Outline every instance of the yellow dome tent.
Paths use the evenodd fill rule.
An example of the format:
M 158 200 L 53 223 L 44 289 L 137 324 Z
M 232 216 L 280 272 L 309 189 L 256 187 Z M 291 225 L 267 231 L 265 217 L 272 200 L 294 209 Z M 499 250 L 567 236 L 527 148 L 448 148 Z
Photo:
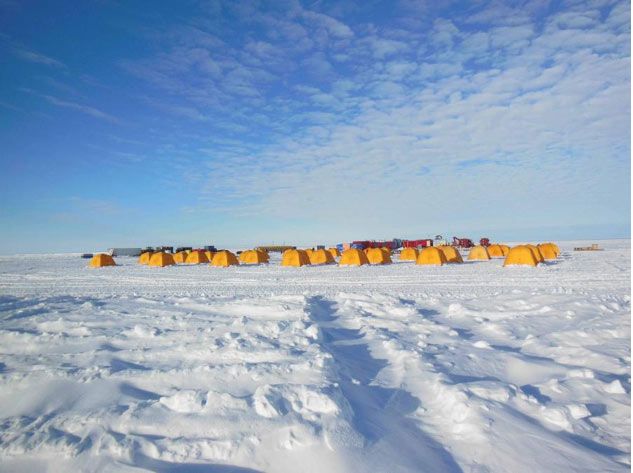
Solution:
M 323 249 L 312 251 L 309 255 L 309 260 L 312 265 L 327 264 L 333 263 L 335 262 L 334 258 L 330 252 Z
M 492 244 L 487 248 L 489 255 L 491 258 L 502 257 L 504 256 L 504 251 L 500 244 Z
M 175 263 L 185 263 L 188 255 L 189 254 L 185 251 L 181 251 L 172 255 L 173 258 Z
M 94 268 L 99 267 L 112 266 L 116 266 L 115 262 L 111 255 L 107 254 L 100 253 L 93 256 L 88 266 Z
M 371 248 L 367 253 L 367 258 L 370 264 L 391 264 L 392 262 L 391 258 L 387 251 L 381 248 Z
M 448 245 L 443 245 L 436 247 L 444 254 L 447 263 L 463 263 L 462 257 L 459 251 L 455 247 Z
M 331 254 L 333 258 L 336 258 L 340 256 L 341 255 L 338 249 L 334 247 L 330 248 L 329 247 L 327 251 Z
M 556 259 L 558 256 L 558 254 L 552 243 L 544 243 L 538 245 L 539 250 L 541 253 L 544 259 L 547 260 Z
M 236 256 L 230 251 L 226 250 L 222 250 L 215 253 L 212 260 L 210 264 L 217 267 L 226 267 L 235 265 L 239 265 L 239 262 Z
M 268 257 L 262 252 L 254 250 L 247 250 L 242 252 L 239 256 L 239 262 L 243 264 L 259 264 L 268 263 Z
M 416 261 L 418 256 L 418 251 L 414 248 L 404 248 L 400 253 L 399 259 L 402 261 Z
M 338 265 L 359 266 L 364 265 L 369 263 L 367 256 L 364 252 L 357 249 L 351 248 L 346 250 L 342 254 Z
M 507 245 L 502 244 L 498 245 L 500 246 L 503 252 L 503 256 L 507 256 L 510 250 L 510 247 Z
M 214 253 L 215 252 L 208 250 L 206 252 L 205 250 L 205 255 L 207 258 L 210 263 L 213 259 Z
M 490 260 L 490 256 L 487 249 L 483 246 L 474 246 L 470 251 L 468 256 L 468 260 Z
M 306 265 L 310 265 L 310 260 L 308 254 L 303 250 L 298 249 L 296 250 L 289 249 L 284 252 L 282 256 L 282 260 L 281 265 L 286 266 L 298 267 Z
M 535 254 L 528 246 L 524 245 L 519 245 L 511 248 L 508 254 L 505 259 L 503 266 L 518 265 L 536 266 L 539 262 Z
M 550 242 L 547 244 L 551 245 L 551 246 L 556 253 L 557 256 L 559 256 L 561 252 L 559 248 L 555 243 Z
M 442 265 L 448 263 L 444 252 L 439 249 L 439 247 L 426 247 L 420 251 L 416 260 L 416 265 Z
M 543 263 L 545 261 L 542 254 L 537 246 L 530 244 L 528 244 L 524 246 L 527 246 L 534 254 L 534 255 L 539 263 Z
M 170 253 L 161 252 L 157 252 L 152 255 L 149 262 L 149 266 L 163 267 L 175 264 L 173 257 Z
M 146 251 L 141 254 L 137 263 L 146 265 L 148 264 L 153 253 L 149 251 Z
M 210 263 L 204 251 L 200 250 L 192 250 L 187 256 L 185 262 L 187 264 L 197 264 Z

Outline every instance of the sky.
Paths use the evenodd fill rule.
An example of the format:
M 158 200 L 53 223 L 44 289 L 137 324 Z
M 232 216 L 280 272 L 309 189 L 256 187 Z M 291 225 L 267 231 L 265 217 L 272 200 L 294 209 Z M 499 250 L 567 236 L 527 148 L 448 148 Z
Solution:
M 234 248 L 270 243 L 328 244 L 359 239 L 427 238 L 438 234 L 501 241 L 630 237 L 631 187 L 630 3 L 623 1 L 429 1 L 424 0 L 294 1 L 195 1 L 135 2 L 108 0 L 50 2 L 0 0 L 0 253 L 18 253 L 102 250 L 114 246 L 209 244 Z

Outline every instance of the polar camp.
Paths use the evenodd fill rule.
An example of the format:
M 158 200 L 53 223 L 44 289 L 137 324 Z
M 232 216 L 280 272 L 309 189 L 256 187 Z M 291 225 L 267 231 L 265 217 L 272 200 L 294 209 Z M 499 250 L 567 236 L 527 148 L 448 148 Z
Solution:
M 164 252 L 155 252 L 151 257 L 149 262 L 149 266 L 159 267 L 163 267 L 170 266 L 175 264 L 172 254 Z
M 416 260 L 416 265 L 436 265 L 440 266 L 446 264 L 447 260 L 444 252 L 437 247 L 426 247 L 420 251 Z
M 210 263 L 204 251 L 200 250 L 192 250 L 187 256 L 185 262 L 187 264 L 199 264 Z
M 210 264 L 216 267 L 227 267 L 237 265 L 239 265 L 239 262 L 235 254 L 230 251 L 226 250 L 222 250 L 215 253 L 212 260 Z
M 463 263 L 462 257 L 459 251 L 455 247 L 448 245 L 442 245 L 437 247 L 444 255 L 447 263 Z
M 340 266 L 359 266 L 369 264 L 366 253 L 360 249 L 351 248 L 344 251 L 341 256 L 339 263 Z
M 213 258 L 215 252 L 208 250 L 204 252 L 209 262 L 211 262 Z
M 306 265 L 311 265 L 310 260 L 308 255 L 305 250 L 295 249 L 288 249 L 283 253 L 281 265 L 291 267 L 300 267 Z
M 309 255 L 310 264 L 314 265 L 329 264 L 335 262 L 334 258 L 330 252 L 324 249 L 319 249 L 311 252 Z
M 90 267 L 94 268 L 99 267 L 112 266 L 116 266 L 115 262 L 111 255 L 101 253 L 93 256 L 89 264 Z
M 416 261 L 418 255 L 418 251 L 414 248 L 410 247 L 406 248 L 404 248 L 400 253 L 399 259 L 402 261 Z
M 240 253 L 239 258 L 239 262 L 242 264 L 261 264 L 268 263 L 268 256 L 263 252 L 255 250 L 247 250 Z
M 511 248 L 508 254 L 505 259 L 503 266 L 523 265 L 528 266 L 537 266 L 539 263 L 539 261 L 532 249 L 525 245 L 519 245 Z
M 480 245 L 472 247 L 470 251 L 468 257 L 468 261 L 483 260 L 490 260 L 490 256 L 486 247 Z
M 392 262 L 391 258 L 388 252 L 381 248 L 372 248 L 366 253 L 367 259 L 370 264 L 376 265 L 387 264 L 391 264 Z

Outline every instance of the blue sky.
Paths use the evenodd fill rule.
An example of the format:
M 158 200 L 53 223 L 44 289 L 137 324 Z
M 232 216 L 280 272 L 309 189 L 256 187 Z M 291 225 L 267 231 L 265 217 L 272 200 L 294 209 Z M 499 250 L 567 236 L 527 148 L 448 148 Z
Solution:
M 126 2 L 122 1 L 32 2 L 0 0 L 0 165 L 0 252 L 75 251 L 169 243 L 244 246 L 266 242 L 312 244 L 371 238 L 418 238 L 440 234 L 499 240 L 630 237 L 630 6 L 626 1 L 357 1 L 241 1 Z

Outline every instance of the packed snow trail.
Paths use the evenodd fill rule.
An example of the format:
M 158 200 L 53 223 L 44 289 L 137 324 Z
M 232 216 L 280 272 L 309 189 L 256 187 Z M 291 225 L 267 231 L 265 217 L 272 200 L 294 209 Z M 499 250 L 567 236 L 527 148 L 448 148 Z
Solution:
M 361 464 L 373 471 L 412 472 L 420 471 L 422 464 L 427 471 L 459 472 L 460 468 L 443 446 L 417 427 L 414 420 L 407 416 L 419 407 L 419 401 L 403 389 L 382 387 L 374 383 L 379 372 L 387 365 L 386 361 L 372 357 L 360 329 L 342 327 L 337 319 L 334 304 L 321 297 L 313 297 L 310 301 L 310 313 L 319 328 L 322 347 L 333 356 L 330 358 L 332 375 L 350 406 L 355 432 L 351 433 L 336 431 L 326 433 L 326 441 L 333 450 L 348 450 L 350 455 L 348 466 L 351 472 Z
M 78 256 L 0 257 L 0 471 L 89 471 L 350 472 L 355 471 L 584 472 L 630 471 L 630 251 L 628 242 L 602 242 L 605 252 L 574 253 L 563 247 L 563 258 L 536 268 L 502 268 L 500 260 L 426 269 L 409 263 L 357 268 L 319 267 L 281 268 L 274 259 L 272 265 L 221 269 L 204 266 L 184 266 L 158 269 L 139 266 L 131 259 L 120 258 L 118 267 L 90 270 Z

